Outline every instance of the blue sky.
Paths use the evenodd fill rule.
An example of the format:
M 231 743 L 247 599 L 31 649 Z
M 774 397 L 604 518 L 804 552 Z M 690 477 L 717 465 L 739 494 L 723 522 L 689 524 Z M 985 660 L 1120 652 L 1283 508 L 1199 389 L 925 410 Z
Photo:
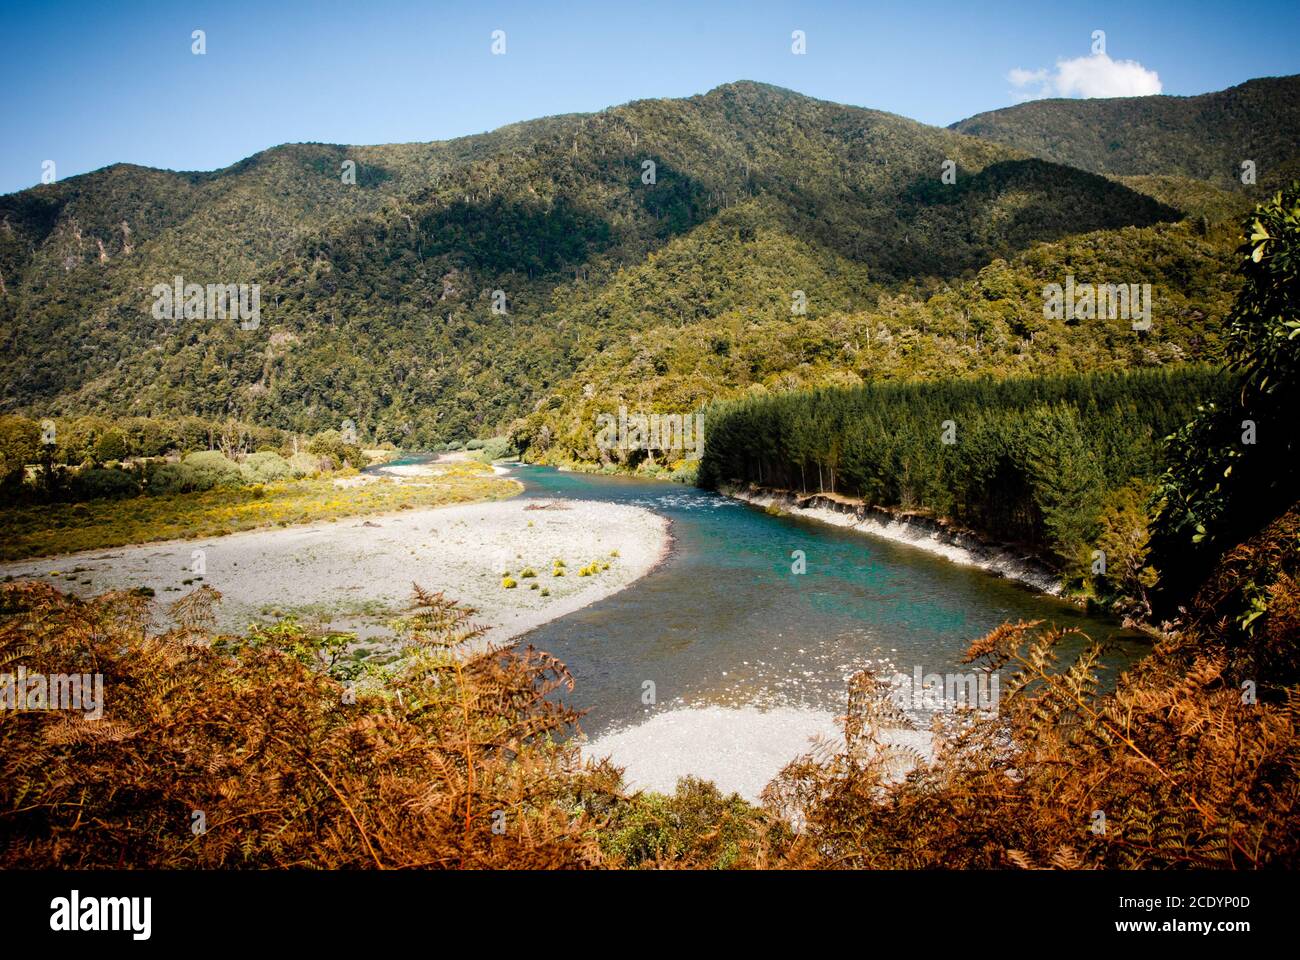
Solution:
M 1180 96 L 1220 89 L 1255 76 L 1300 73 L 1300 4 L 1293 0 L 1146 3 L 952 2 L 945 0 L 805 4 L 607 0 L 603 3 L 395 2 L 231 2 L 227 3 L 53 2 L 8 5 L 0 14 L 0 131 L 0 194 L 39 183 L 43 161 L 54 159 L 59 179 L 121 161 L 173 169 L 215 169 L 282 142 L 380 143 L 445 139 L 553 113 L 588 111 L 638 98 L 687 96 L 739 78 L 766 81 L 826 99 L 883 109 L 941 126 L 1030 96 L 1106 92 L 1131 81 Z M 1092 31 L 1105 30 L 1106 63 L 1092 57 Z M 491 55 L 492 31 L 506 33 L 506 55 Z M 190 52 L 195 28 L 206 31 L 206 55 Z M 807 54 L 791 54 L 793 30 L 805 31 Z M 1007 79 L 1012 70 L 1023 71 L 1019 87 Z

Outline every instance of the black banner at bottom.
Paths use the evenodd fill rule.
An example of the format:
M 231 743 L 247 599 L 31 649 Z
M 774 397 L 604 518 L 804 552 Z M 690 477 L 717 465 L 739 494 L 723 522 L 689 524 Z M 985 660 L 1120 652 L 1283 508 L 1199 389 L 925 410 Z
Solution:
M 114 944 L 125 947 L 196 945 L 206 948 L 275 946 L 370 947 L 436 933 L 475 932 L 499 943 L 528 936 L 552 940 L 568 928 L 584 938 L 602 935 L 655 937 L 656 925 L 697 941 L 761 938 L 764 944 L 839 940 L 864 924 L 881 934 L 953 948 L 996 945 L 1040 935 L 1065 936 L 1078 945 L 1126 941 L 1182 946 L 1195 938 L 1226 947 L 1261 933 L 1276 939 L 1293 922 L 1282 915 L 1292 900 L 1293 876 L 1286 873 L 1122 873 L 1006 872 L 673 873 L 667 872 L 518 873 L 342 872 L 0 872 L 0 925 L 10 946 L 45 940 Z

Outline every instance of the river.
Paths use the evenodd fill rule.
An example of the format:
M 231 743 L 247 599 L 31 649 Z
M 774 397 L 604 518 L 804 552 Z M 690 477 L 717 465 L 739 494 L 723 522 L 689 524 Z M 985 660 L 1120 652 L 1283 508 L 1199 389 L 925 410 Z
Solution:
M 654 710 L 708 707 L 798 708 L 842 713 L 846 678 L 862 667 L 906 675 L 956 672 L 968 643 L 1004 621 L 1040 619 L 1082 629 L 1095 639 L 1112 638 L 1116 643 L 1115 664 L 1129 661 L 1148 649 L 1146 643 L 1111 620 L 1088 616 L 1072 605 L 972 567 L 959 565 L 921 550 L 799 518 L 777 516 L 720 495 L 677 484 L 625 477 L 562 472 L 550 468 L 521 466 L 512 470 L 530 498 L 572 498 L 636 504 L 669 518 L 674 542 L 666 562 L 625 590 L 526 634 L 521 640 L 556 655 L 575 674 L 576 688 L 565 700 L 588 711 L 582 727 L 592 737 L 644 720 L 652 710 L 645 693 L 653 690 Z M 807 572 L 795 573 L 795 551 L 803 551 Z

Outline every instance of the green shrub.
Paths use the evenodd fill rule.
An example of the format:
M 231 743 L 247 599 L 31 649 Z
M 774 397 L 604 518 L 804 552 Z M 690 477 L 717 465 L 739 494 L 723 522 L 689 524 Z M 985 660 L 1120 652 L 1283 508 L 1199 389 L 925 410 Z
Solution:
M 146 490 L 151 494 L 167 494 L 199 492 L 211 489 L 215 483 L 215 476 L 210 472 L 205 472 L 183 464 L 168 463 L 154 470 L 149 476 Z
M 1245 281 L 1228 317 L 1228 368 L 1240 378 L 1240 388 L 1218 402 L 1205 404 L 1167 444 L 1167 470 L 1158 480 L 1156 495 L 1160 508 L 1151 526 L 1151 553 L 1160 577 L 1155 603 L 1157 614 L 1171 613 L 1207 578 L 1219 556 L 1257 533 L 1294 503 L 1300 486 L 1300 438 L 1293 423 L 1300 400 L 1300 180 L 1255 209 L 1246 222 L 1247 238 L 1238 250 L 1238 267 Z
M 745 864 L 742 858 L 745 845 L 757 841 L 763 833 L 762 813 L 736 794 L 724 795 L 713 783 L 686 776 L 679 780 L 673 796 L 647 792 L 620 806 L 601 840 L 602 849 L 625 867 L 633 868 L 677 862 L 699 868 L 726 869 Z
M 242 465 L 242 470 L 248 481 L 261 483 L 287 479 L 294 476 L 294 467 L 276 452 L 259 452 L 248 456 Z
M 78 500 L 104 499 L 130 497 L 140 493 L 140 485 L 135 475 L 125 470 L 104 468 L 87 468 L 79 471 L 73 476 L 70 487 L 73 497 Z
M 466 449 L 476 451 L 473 458 L 485 463 L 490 463 L 495 460 L 517 457 L 520 452 L 507 436 L 498 436 L 483 440 L 472 440 L 466 445 Z
M 201 451 L 187 455 L 181 463 L 198 475 L 192 482 L 192 489 L 210 489 L 214 487 L 223 487 L 230 488 L 242 486 L 246 480 L 239 465 L 218 451 Z
M 690 485 L 696 485 L 698 474 L 698 461 L 688 461 L 688 462 L 676 468 L 670 473 L 669 478 L 671 481 Z
M 346 464 L 358 468 L 367 465 L 367 458 L 359 445 L 344 438 L 343 434 L 336 430 L 327 430 L 315 435 L 309 442 L 307 448 L 308 452 L 320 458 L 328 458 L 332 463 L 331 469 L 339 469 Z
M 227 457 L 221 451 L 213 450 L 207 450 L 191 453 L 184 457 L 182 463 L 197 468 L 206 468 L 238 472 L 238 465 Z
M 122 430 L 115 428 L 110 428 L 98 436 L 94 444 L 94 459 L 99 462 L 114 461 L 119 461 L 126 458 L 129 454 L 127 439 Z

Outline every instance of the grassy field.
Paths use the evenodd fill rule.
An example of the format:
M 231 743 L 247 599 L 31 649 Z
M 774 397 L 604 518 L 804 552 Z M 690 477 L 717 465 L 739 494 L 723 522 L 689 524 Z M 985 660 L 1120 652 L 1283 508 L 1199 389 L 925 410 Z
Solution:
M 259 528 L 290 525 L 479 500 L 502 499 L 517 494 L 523 487 L 516 481 L 495 476 L 487 465 L 466 462 L 450 465 L 441 476 L 408 480 L 388 478 L 315 478 L 196 493 L 23 506 L 0 511 L 0 560 L 14 560 L 149 542 L 217 536 Z

